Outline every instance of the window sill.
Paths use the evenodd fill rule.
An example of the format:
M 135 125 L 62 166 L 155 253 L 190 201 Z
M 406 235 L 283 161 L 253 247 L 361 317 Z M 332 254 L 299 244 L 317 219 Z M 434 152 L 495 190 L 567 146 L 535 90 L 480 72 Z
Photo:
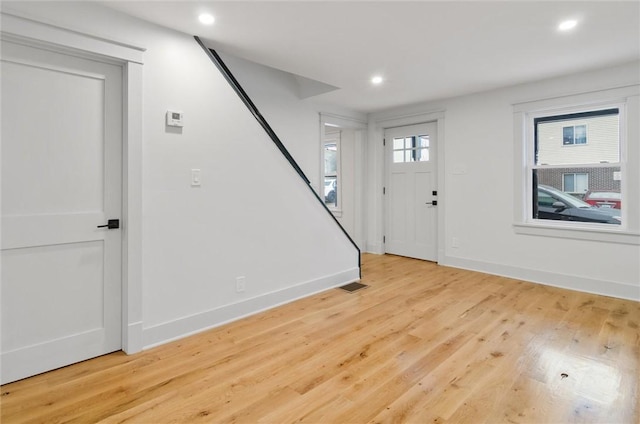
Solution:
M 581 226 L 578 224 L 574 227 L 569 227 L 563 223 L 552 223 L 514 223 L 513 226 L 516 234 L 550 237 L 573 239 L 632 245 L 640 245 L 640 234 L 633 232 L 617 229 L 611 229 L 600 226 L 589 226 L 585 225 Z
M 342 216 L 342 210 L 340 209 L 336 209 L 329 207 L 328 206 L 329 211 L 337 218 L 343 217 Z

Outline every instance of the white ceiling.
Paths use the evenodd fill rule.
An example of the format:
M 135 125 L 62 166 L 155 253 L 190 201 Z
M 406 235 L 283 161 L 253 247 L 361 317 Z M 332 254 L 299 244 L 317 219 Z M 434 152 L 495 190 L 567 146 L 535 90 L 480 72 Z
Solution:
M 295 1 L 281 2 L 259 1 L 159 1 L 104 1 L 105 6 L 202 38 L 208 46 L 224 52 L 341 88 L 316 97 L 323 101 L 364 112 L 371 112 L 395 106 L 448 97 L 632 61 L 640 59 L 640 0 L 623 2 L 607 1 L 471 1 L 411 2 L 389 1 Z M 569 33 L 560 33 L 556 28 L 559 22 L 571 18 L 579 20 L 577 28 Z M 202 12 L 211 12 L 217 20 L 213 26 L 205 27 L 196 18 Z M 386 83 L 374 88 L 369 81 L 373 74 L 383 74 Z

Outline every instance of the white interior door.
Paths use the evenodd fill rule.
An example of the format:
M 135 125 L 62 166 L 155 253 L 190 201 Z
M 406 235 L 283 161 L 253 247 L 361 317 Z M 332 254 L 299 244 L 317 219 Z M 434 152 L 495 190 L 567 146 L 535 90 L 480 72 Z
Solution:
M 386 179 L 385 195 L 386 203 L 385 251 L 389 253 L 437 262 L 437 123 L 432 123 L 386 129 L 385 133 Z
M 2 384 L 120 349 L 121 341 L 121 230 L 96 227 L 121 216 L 122 138 L 122 67 L 50 51 L 3 40 L 2 46 L 1 76 L 2 118 L 2 207 L 1 336 Z

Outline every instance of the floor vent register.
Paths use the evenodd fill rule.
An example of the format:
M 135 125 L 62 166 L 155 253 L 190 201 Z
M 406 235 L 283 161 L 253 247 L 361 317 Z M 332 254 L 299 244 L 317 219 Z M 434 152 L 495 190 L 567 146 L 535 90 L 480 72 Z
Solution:
M 369 287 L 368 285 L 356 282 L 355 282 L 342 286 L 338 288 L 349 292 L 353 292 Z

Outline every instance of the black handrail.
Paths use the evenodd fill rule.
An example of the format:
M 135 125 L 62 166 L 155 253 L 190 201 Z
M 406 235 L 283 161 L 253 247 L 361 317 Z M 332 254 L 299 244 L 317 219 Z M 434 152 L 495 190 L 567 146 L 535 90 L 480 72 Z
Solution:
M 207 48 L 198 36 L 194 36 L 195 40 L 205 52 L 249 110 L 266 132 L 276 146 L 285 157 L 289 163 L 303 180 L 324 208 L 358 252 L 358 266 L 361 278 L 361 251 L 355 242 L 326 205 L 321 198 L 311 186 L 310 181 L 299 166 L 254 104 L 221 58 L 215 50 Z

